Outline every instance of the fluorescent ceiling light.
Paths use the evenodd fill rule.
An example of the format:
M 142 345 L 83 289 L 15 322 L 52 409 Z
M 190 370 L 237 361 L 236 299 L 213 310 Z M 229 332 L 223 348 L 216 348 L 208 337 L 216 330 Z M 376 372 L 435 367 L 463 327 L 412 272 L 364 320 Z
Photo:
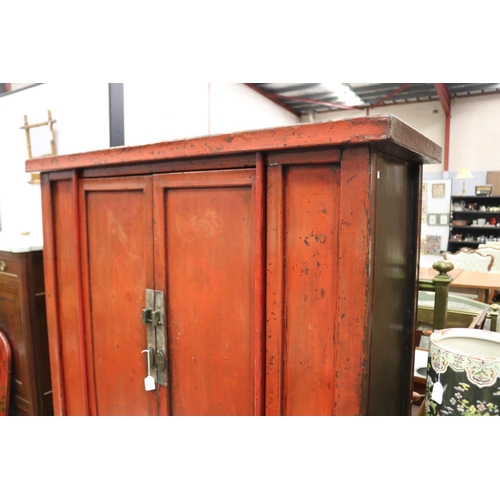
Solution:
M 323 86 L 334 93 L 341 103 L 354 106 L 359 105 L 365 104 L 356 93 L 351 90 L 346 84 L 342 83 L 324 83 Z

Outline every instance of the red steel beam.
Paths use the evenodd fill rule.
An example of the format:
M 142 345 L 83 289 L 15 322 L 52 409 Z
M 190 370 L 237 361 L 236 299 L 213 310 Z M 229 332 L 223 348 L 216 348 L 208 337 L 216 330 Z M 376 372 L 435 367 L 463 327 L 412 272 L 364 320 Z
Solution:
M 449 153 L 450 135 L 451 115 L 447 114 L 445 120 L 445 134 L 444 155 L 444 171 L 448 171 L 449 169 Z
M 276 104 L 280 106 L 286 110 L 292 113 L 296 116 L 300 118 L 301 114 L 292 108 L 291 108 L 284 103 L 274 94 L 266 92 L 254 84 L 250 83 L 245 83 L 246 87 L 247 86 L 256 92 L 262 95 Z
M 435 88 L 442 106 L 445 113 L 445 134 L 444 155 L 444 160 L 443 167 L 445 172 L 449 170 L 449 151 L 450 137 L 451 115 L 451 97 L 448 89 L 446 84 L 440 83 L 434 83 Z
M 448 89 L 446 84 L 440 83 L 434 83 L 435 88 L 444 111 L 446 116 L 450 116 L 451 106 L 451 97 Z
M 333 103 L 326 101 L 313 100 L 299 97 L 295 97 L 287 96 L 279 94 L 272 94 L 276 97 L 283 99 L 292 100 L 298 102 L 303 102 L 317 104 L 344 109 L 356 109 L 373 108 L 381 104 L 406 88 L 411 84 L 405 83 L 395 90 L 390 93 L 386 96 L 375 103 L 369 106 L 364 105 L 356 106 L 351 106 L 339 103 Z
M 411 84 L 407 83 L 406 83 L 402 85 L 397 89 L 390 93 L 386 96 L 370 106 L 372 108 L 376 107 L 400 92 L 406 88 Z
M 285 105 L 281 100 L 285 100 L 297 102 L 302 102 L 349 110 L 358 109 L 367 109 L 376 107 L 400 92 L 410 85 L 408 82 L 402 85 L 397 89 L 375 103 L 369 106 L 364 105 L 358 106 L 351 106 L 339 103 L 310 99 L 299 97 L 268 93 L 253 84 L 246 84 L 246 85 L 263 95 L 277 104 L 294 113 L 295 115 L 300 116 L 300 114 Z
M 360 106 L 352 106 L 347 105 L 339 103 L 334 103 L 326 101 L 316 100 L 298 97 L 281 95 L 282 94 L 273 94 L 277 97 L 281 99 L 289 100 L 297 102 L 302 102 L 315 104 L 333 107 L 352 110 L 353 109 L 360 109 Z

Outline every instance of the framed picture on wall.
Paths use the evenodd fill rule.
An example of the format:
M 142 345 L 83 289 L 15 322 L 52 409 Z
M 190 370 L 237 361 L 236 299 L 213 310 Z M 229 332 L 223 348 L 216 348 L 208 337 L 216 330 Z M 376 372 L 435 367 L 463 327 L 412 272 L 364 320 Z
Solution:
M 425 181 L 422 186 L 422 192 L 425 193 L 427 192 L 427 184 Z
M 429 214 L 428 217 L 428 225 L 432 226 L 436 226 L 437 225 L 437 221 L 438 217 L 436 214 Z
M 443 183 L 434 183 L 432 187 L 432 197 L 435 198 L 444 198 L 445 196 L 445 184 Z
M 447 214 L 439 214 L 438 223 L 438 225 L 443 226 L 448 226 L 449 224 L 449 215 Z
M 422 202 L 425 203 L 427 202 L 427 193 L 423 193 L 422 196 Z
M 437 236 L 434 235 L 430 236 L 426 236 L 426 254 L 433 255 L 440 255 L 441 251 L 441 236 Z

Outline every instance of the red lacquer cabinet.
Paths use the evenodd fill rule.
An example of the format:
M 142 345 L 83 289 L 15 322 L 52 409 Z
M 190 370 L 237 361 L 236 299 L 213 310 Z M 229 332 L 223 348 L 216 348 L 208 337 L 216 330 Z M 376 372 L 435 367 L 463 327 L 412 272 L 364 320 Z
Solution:
M 44 259 L 54 408 L 57 415 L 405 415 L 409 413 L 412 375 L 413 332 L 416 308 L 422 164 L 439 162 L 442 149 L 391 115 L 246 132 L 32 160 L 27 161 L 27 172 L 41 171 L 44 227 Z

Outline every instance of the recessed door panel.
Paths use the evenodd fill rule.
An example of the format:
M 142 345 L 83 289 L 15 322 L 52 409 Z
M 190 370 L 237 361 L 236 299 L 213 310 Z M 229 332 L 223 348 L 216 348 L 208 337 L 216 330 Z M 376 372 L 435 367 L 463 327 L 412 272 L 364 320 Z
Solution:
M 84 182 L 87 231 L 86 237 L 89 314 L 87 318 L 87 348 L 89 391 L 93 395 L 94 411 L 97 415 L 153 415 L 158 413 L 157 391 L 145 391 L 144 380 L 147 374 L 147 356 L 142 352 L 147 346 L 146 325 L 142 323 L 141 312 L 145 305 L 145 289 L 151 288 L 153 272 L 152 204 L 151 179 L 134 178 L 130 179 L 88 181 Z
M 284 257 L 285 281 L 284 386 L 284 413 L 290 415 L 333 415 L 334 411 L 336 347 L 338 336 L 337 315 L 339 298 L 337 293 L 338 265 L 338 168 L 331 166 L 297 167 L 287 169 L 285 181 L 285 253 Z
M 231 173 L 217 172 L 179 176 L 161 176 L 158 180 L 161 185 L 155 193 L 155 200 L 158 204 L 155 213 L 155 242 L 163 242 L 156 250 L 156 288 L 163 288 L 158 281 L 161 275 L 165 280 L 167 300 L 168 360 L 168 412 L 173 415 L 249 415 L 253 413 L 256 387 L 263 375 L 256 372 L 256 357 L 262 354 L 255 349 L 254 291 L 255 287 L 255 229 L 253 171 Z

